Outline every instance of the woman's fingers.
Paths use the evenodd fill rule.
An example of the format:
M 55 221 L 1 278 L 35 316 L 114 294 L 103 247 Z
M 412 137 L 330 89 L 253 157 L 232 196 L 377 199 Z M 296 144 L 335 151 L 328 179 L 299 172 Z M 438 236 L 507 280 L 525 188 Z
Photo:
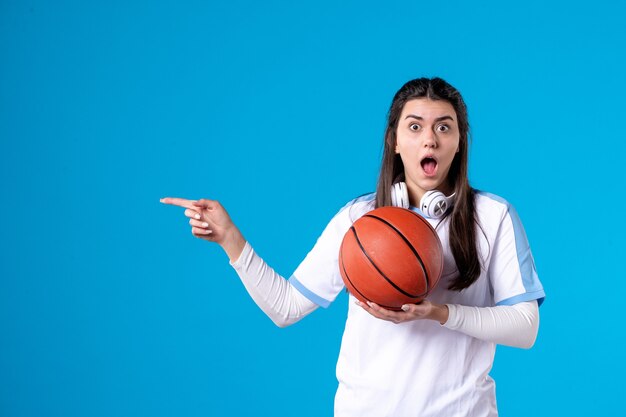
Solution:
M 189 222 L 192 234 L 196 237 L 215 242 L 219 242 L 224 233 L 224 225 L 227 225 L 230 220 L 227 214 L 218 201 L 205 199 L 194 200 L 170 197 L 166 197 L 159 200 L 162 203 L 182 207 L 186 209 L 184 212 L 185 216 L 189 218 Z
M 189 224 L 193 227 L 206 229 L 209 228 L 209 223 L 207 222 L 200 221 L 198 220 L 190 219 Z
M 200 199 L 198 200 L 193 202 L 193 208 L 199 209 L 197 208 L 205 209 L 203 208 L 211 209 L 215 208 L 219 203 L 215 200 L 204 199 Z
M 192 218 L 197 220 L 201 219 L 201 215 L 198 212 L 191 209 L 187 209 L 184 213 L 186 217 Z
M 397 320 L 401 320 L 405 314 L 404 313 L 400 313 L 383 308 L 372 302 L 368 302 L 367 304 L 377 317 L 391 321 L 397 322 Z
M 162 199 L 159 201 L 165 204 L 173 205 L 181 207 L 186 208 L 184 213 L 186 217 L 197 219 L 201 219 L 201 216 L 199 212 L 199 207 L 192 204 L 195 203 L 195 200 L 191 200 L 179 198 L 171 198 L 167 197 Z
M 380 312 L 381 309 L 382 308 L 371 302 L 364 303 L 357 300 L 356 304 L 363 308 L 366 311 L 372 315 L 378 318 L 383 319 L 387 319 L 387 317 L 384 312 Z
M 398 312 L 385 309 L 372 302 L 364 303 L 357 301 L 357 305 L 361 306 L 365 310 L 372 315 L 377 318 L 393 322 L 394 323 L 399 323 L 410 320 L 415 319 L 415 318 L 412 314 L 402 311 Z
M 167 197 L 160 199 L 160 202 L 166 204 L 173 205 L 190 209 L 197 209 L 195 208 L 197 207 L 192 204 L 196 201 L 195 200 L 191 200 L 180 198 L 176 198 Z
M 208 230 L 203 228 L 193 227 L 192 228 L 192 234 L 195 236 L 204 236 L 209 235 L 213 233 L 212 230 Z

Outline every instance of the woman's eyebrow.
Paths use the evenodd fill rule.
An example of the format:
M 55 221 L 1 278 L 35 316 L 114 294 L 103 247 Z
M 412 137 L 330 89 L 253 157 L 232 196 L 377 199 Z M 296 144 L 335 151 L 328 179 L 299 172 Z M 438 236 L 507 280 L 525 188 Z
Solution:
M 435 119 L 436 122 L 444 120 L 450 120 L 454 121 L 454 120 L 451 116 L 447 115 L 445 115 Z M 419 120 L 425 120 L 420 116 L 419 116 L 412 114 L 410 114 L 405 117 L 405 120 L 409 118 L 413 118 Z

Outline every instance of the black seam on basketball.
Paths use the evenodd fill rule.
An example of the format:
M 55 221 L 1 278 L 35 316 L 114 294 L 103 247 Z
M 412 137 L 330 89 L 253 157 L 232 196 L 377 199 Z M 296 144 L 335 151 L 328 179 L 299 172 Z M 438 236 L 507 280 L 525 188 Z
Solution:
M 437 231 L 435 227 L 434 227 L 421 215 L 411 210 L 407 210 L 417 218 L 425 225 L 432 230 L 432 232 L 436 235 L 437 235 Z M 440 269 L 440 271 L 443 271 L 444 263 L 443 255 L 441 258 Z M 443 252 L 443 248 L 439 239 L 437 239 L 438 245 L 441 252 Z M 441 219 L 437 226 L 445 219 L 445 217 Z M 429 287 L 430 285 L 430 279 L 429 282 Z
M 409 214 L 410 213 L 417 218 L 437 236 L 437 229 L 434 228 L 432 224 L 431 224 L 422 216 L 418 214 L 412 210 L 409 210 Z M 443 248 L 441 245 L 441 241 L 437 238 L 437 243 L 439 247 L 439 251 L 443 254 Z M 430 283 L 430 276 L 427 276 L 428 291 L 432 290 Z M 443 256 L 441 256 L 440 270 L 438 270 L 443 271 Z M 437 224 L 441 223 L 441 221 Z M 441 273 L 439 276 L 441 277 Z M 372 217 L 374 216 L 369 216 Z
M 418 256 L 418 259 L 421 265 L 424 270 L 426 278 L 427 288 L 426 292 L 422 294 L 416 295 L 411 294 L 405 291 L 397 285 L 384 274 L 369 256 L 359 240 L 356 230 L 352 227 L 357 242 L 363 253 L 369 261 L 384 279 L 397 290 L 408 297 L 415 298 L 421 297 L 428 294 L 428 289 L 429 287 L 427 275 L 425 271 L 424 266 Z M 416 255 L 417 255 L 411 245 L 406 238 L 391 225 L 388 225 L 395 229 L 406 242 Z M 378 218 L 375 216 L 367 215 L 367 217 Z
M 347 279 L 357 293 L 363 298 L 367 300 L 368 298 L 363 295 L 358 289 L 354 283 L 350 279 L 348 274 L 345 268 L 345 264 L 343 261 L 343 253 L 341 253 L 341 263 L 345 278 Z M 384 308 L 389 309 L 397 309 L 397 307 L 388 306 L 376 303 L 378 305 Z M 353 232 L 358 241 L 354 227 L 350 227 Z
M 418 261 L 423 271 L 426 282 L 426 289 L 424 293 L 418 295 L 414 295 L 407 293 L 400 289 L 394 284 L 393 285 L 405 294 L 411 297 L 422 297 L 427 295 L 430 291 L 430 278 L 421 257 L 417 252 L 413 246 L 401 231 L 400 231 L 394 226 L 386 220 L 374 215 L 367 214 L 363 217 L 367 217 L 376 219 L 384 223 L 393 229 L 404 241 L 413 253 Z

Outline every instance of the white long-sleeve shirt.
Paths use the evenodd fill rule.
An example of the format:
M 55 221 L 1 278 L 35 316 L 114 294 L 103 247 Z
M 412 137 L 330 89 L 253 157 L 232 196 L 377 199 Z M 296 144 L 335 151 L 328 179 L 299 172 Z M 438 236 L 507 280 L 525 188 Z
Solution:
M 477 281 L 463 291 L 449 291 L 447 286 L 459 275 L 448 242 L 449 218 L 440 223 L 434 219 L 427 219 L 437 230 L 444 252 L 444 270 L 438 285 L 427 298 L 434 303 L 449 305 L 449 319 L 444 325 L 431 320 L 417 320 L 396 324 L 375 318 L 360 307 L 350 302 L 337 368 L 339 385 L 335 401 L 335 417 L 362 416 L 446 416 L 453 417 L 496 416 L 495 385 L 489 374 L 493 361 L 496 343 L 528 348 L 534 343 L 539 322 L 538 307 L 545 295 L 537 274 L 524 230 L 513 207 L 499 197 L 483 192 L 477 194 L 475 204 L 480 230 L 477 239 L 482 269 Z M 338 268 L 338 253 L 342 238 L 355 220 L 373 207 L 373 194 L 353 200 L 338 212 L 325 229 L 313 248 L 288 280 L 281 277 L 256 255 L 249 244 L 233 265 L 254 300 L 277 325 L 284 326 L 294 323 L 320 306 L 327 307 L 345 287 Z

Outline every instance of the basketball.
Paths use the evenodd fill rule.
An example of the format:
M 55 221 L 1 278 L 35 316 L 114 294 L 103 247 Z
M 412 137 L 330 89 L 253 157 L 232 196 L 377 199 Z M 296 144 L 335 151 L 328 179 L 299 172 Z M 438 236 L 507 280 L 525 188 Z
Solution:
M 435 288 L 443 270 L 443 252 L 441 243 L 435 230 L 424 218 L 411 210 L 395 207 L 381 207 L 367 213 L 357 220 L 346 233 L 342 241 L 339 254 L 339 269 L 346 287 L 351 294 L 362 302 L 371 301 L 384 308 L 397 311 L 405 304 L 419 303 Z

